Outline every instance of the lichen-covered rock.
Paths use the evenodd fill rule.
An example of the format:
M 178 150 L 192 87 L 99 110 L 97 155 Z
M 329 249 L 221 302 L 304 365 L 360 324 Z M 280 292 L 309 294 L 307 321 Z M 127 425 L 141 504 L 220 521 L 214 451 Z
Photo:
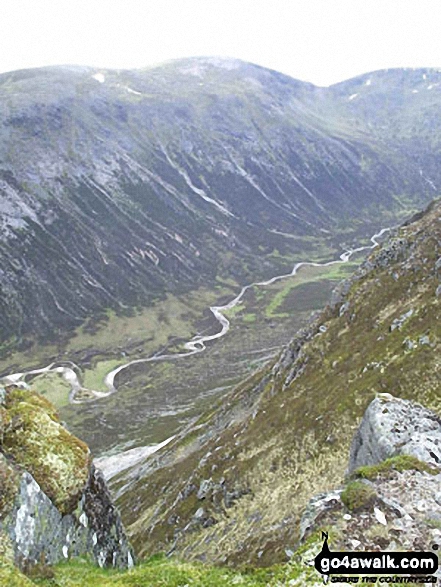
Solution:
M 80 501 L 74 514 L 62 515 L 28 472 L 23 474 L 20 481 L 19 493 L 13 509 L 0 524 L 0 528 L 11 540 L 13 547 L 15 560 L 19 567 L 40 563 L 43 559 L 45 563 L 50 564 L 76 556 L 88 556 L 93 559 L 101 566 L 111 566 L 128 567 L 133 565 L 132 552 L 125 536 L 119 516 L 111 502 L 107 488 L 100 472 L 92 468 L 86 491 Z
M 133 554 L 126 538 L 119 514 L 113 503 L 103 475 L 101 471 L 92 466 L 87 485 L 81 504 L 83 512 L 79 518 L 81 523 L 92 533 L 94 556 L 101 566 L 133 566 Z
M 25 468 L 33 477 L 62 514 L 70 513 L 78 502 L 87 482 L 91 459 L 87 445 L 69 433 L 62 425 L 52 404 L 37 394 L 26 390 L 15 388 L 8 391 L 5 402 L 8 421 L 3 433 L 2 450 L 13 458 L 15 462 Z
M 352 443 L 348 471 L 350 473 L 359 467 L 379 463 L 390 457 L 402 454 L 415 456 L 422 461 L 435 466 L 441 465 L 441 420 L 437 415 L 420 405 L 409 401 L 396 398 L 388 394 L 381 394 L 371 403 L 366 411 Z
M 8 387 L 3 407 L 0 406 L 3 425 L 0 438 L 0 557 L 26 569 L 39 564 L 50 564 L 76 556 L 87 556 L 102 566 L 132 567 L 133 563 L 133 554 L 124 532 L 120 517 L 111 500 L 109 492 L 101 472 L 93 467 L 87 446 L 68 432 L 62 425 L 52 405 L 43 398 L 30 391 Z
M 309 530 L 316 527 L 320 520 L 331 511 L 342 508 L 342 503 L 340 498 L 342 490 L 337 490 L 331 492 L 314 496 L 310 501 L 302 516 L 300 524 L 300 540 L 303 540 Z
M 441 539 L 440 513 L 441 499 L 441 469 L 437 460 L 438 451 L 441 446 L 441 422 L 437 415 L 418 404 L 383 394 L 370 404 L 354 439 L 351 450 L 350 475 L 344 488 L 316 496 L 310 502 L 302 518 L 301 535 L 302 540 L 318 529 L 329 531 L 335 550 L 402 550 L 406 551 L 425 550 L 428 544 L 438 543 Z M 441 574 L 439 570 L 435 576 L 440 580 Z

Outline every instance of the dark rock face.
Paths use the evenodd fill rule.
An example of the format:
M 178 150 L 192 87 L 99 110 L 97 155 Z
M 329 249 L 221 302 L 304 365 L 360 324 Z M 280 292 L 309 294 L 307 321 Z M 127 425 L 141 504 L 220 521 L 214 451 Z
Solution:
M 412 402 L 392 397 L 388 394 L 381 394 L 368 407 L 353 442 L 351 447 L 348 471 L 350 473 L 360 466 L 377 464 L 386 459 L 401 454 L 412 455 L 423 461 L 438 467 L 441 463 L 441 421 L 439 417 L 429 410 Z
M 133 562 L 133 556 L 124 531 L 119 514 L 113 503 L 103 475 L 100 470 L 92 466 L 87 486 L 85 490 L 83 499 L 84 519 L 88 520 L 90 530 L 95 536 L 93 548 L 94 557 L 101 566 L 131 566 Z

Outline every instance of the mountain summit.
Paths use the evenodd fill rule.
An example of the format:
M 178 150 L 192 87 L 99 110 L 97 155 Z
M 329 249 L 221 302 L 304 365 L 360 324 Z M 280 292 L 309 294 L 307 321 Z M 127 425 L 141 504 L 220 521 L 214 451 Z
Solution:
M 280 233 L 323 238 L 331 231 L 345 235 L 392 222 L 433 197 L 439 183 L 440 76 L 437 70 L 396 70 L 377 72 L 327 88 L 318 88 L 264 68 L 232 59 L 193 57 L 142 70 L 118 71 L 80 67 L 55 67 L 18 71 L 0 75 L 0 339 L 17 344 L 29 335 L 47 339 L 74 328 L 106 308 L 123 311 L 150 303 L 166 291 L 181 291 L 234 272 L 244 280 L 265 272 L 269 265 L 265 253 L 296 246 Z

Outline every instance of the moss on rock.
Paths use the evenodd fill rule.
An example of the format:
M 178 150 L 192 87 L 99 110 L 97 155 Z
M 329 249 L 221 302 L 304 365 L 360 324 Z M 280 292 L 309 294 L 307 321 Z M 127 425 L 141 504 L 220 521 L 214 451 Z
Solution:
M 17 473 L 7 461 L 3 454 L 0 453 L 0 520 L 2 520 L 9 512 L 13 505 L 14 499 L 17 494 L 19 486 L 19 479 Z
M 341 500 L 348 509 L 352 511 L 358 511 L 371 506 L 375 501 L 377 497 L 375 489 L 365 483 L 358 481 L 350 481 L 345 488 L 341 495 Z
M 26 469 L 35 479 L 62 514 L 71 513 L 76 506 L 88 479 L 91 459 L 87 445 L 69 433 L 61 424 L 58 416 L 52 404 L 34 392 L 18 389 L 9 389 L 6 398 L 6 409 L 9 421 L 3 432 L 2 449 L 4 453 L 13 457 L 16 463 Z
M 363 466 L 355 470 L 351 476 L 353 478 L 359 478 L 371 480 L 375 480 L 379 477 L 388 477 L 394 472 L 392 471 L 402 472 L 406 470 L 414 470 L 420 472 L 425 472 L 432 475 L 436 475 L 441 472 L 439 468 L 433 466 L 421 460 L 414 456 L 408 455 L 399 455 L 385 460 L 378 464 L 370 466 Z
M 0 585 L 11 587 L 31 587 L 35 585 L 35 584 L 25 576 L 9 561 L 4 559 L 0 555 Z

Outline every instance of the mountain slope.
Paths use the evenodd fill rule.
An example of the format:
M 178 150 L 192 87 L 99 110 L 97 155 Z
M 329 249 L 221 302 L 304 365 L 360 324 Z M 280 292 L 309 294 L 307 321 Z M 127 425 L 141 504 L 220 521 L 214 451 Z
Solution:
M 370 402 L 379 392 L 416 400 L 440 414 L 440 395 L 441 205 L 439 201 L 392 235 L 388 241 L 368 258 L 351 278 L 340 285 L 331 302 L 310 326 L 298 334 L 276 362 L 255 375 L 223 400 L 222 405 L 201 417 L 197 423 L 151 459 L 114 479 L 113 487 L 135 547 L 142 554 L 159 550 L 215 561 L 272 563 L 286 558 L 286 549 L 292 550 L 298 539 L 299 516 L 312 494 L 334 487 L 344 476 L 349 446 L 359 419 Z
M 253 65 L 233 60 L 197 58 L 177 61 L 154 68 L 135 71 L 111 71 L 80 67 L 52 67 L 0 75 L 0 340 L 20 342 L 28 334 L 55 338 L 109 307 L 124 312 L 164 295 L 164 291 L 178 291 L 234 273 L 243 281 L 268 270 L 270 261 L 264 256 L 274 250 L 295 252 L 292 241 L 277 232 L 326 238 L 330 232 L 367 232 L 382 214 L 382 223 L 392 222 L 431 197 L 440 182 L 438 160 L 438 87 L 412 104 L 412 127 L 408 126 L 408 97 L 400 94 L 410 74 L 380 73 L 382 90 L 348 102 L 346 94 L 356 82 L 326 90 Z M 389 120 L 389 109 L 395 105 L 394 132 L 409 135 L 405 148 L 386 132 L 377 133 L 375 116 Z M 420 163 L 430 161 L 428 170 Z

